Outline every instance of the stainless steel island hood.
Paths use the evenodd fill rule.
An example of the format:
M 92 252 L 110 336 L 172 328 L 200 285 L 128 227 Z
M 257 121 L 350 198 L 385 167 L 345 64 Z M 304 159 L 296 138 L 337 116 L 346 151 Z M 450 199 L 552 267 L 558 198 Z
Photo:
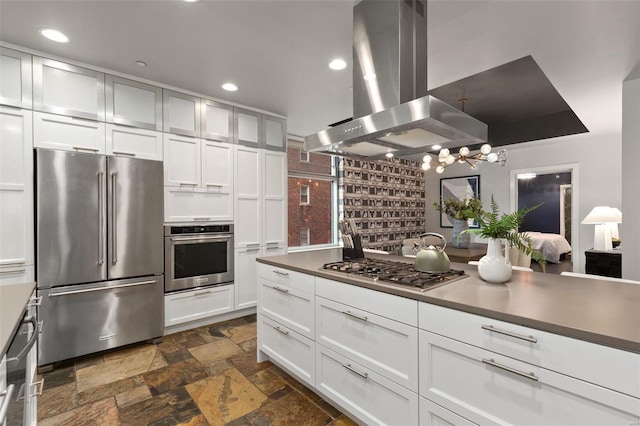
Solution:
M 405 156 L 432 151 L 432 145 L 437 144 L 447 148 L 478 144 L 487 141 L 487 125 L 457 109 L 427 94 L 427 29 L 426 0 L 363 0 L 354 7 L 353 86 L 354 119 L 305 138 L 305 150 L 372 159 L 384 158 L 389 152 L 396 156 Z

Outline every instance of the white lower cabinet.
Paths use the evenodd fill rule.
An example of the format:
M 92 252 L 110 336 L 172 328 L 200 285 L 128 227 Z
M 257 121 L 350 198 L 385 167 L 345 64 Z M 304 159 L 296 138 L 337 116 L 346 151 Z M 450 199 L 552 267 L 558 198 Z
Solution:
M 234 258 L 234 274 L 235 296 L 235 308 L 239 309 L 256 306 L 257 302 L 258 284 L 257 264 L 256 259 L 261 256 L 261 250 L 259 246 L 251 247 L 235 249 Z
M 419 406 L 417 394 L 361 365 L 317 343 L 316 348 L 316 388 L 318 392 L 365 424 L 370 425 L 418 425 Z
M 320 297 L 316 297 L 316 342 L 354 360 L 368 368 L 400 384 L 417 393 L 418 389 L 418 332 L 417 328 L 365 311 L 353 307 Z
M 311 387 L 315 387 L 315 345 L 314 341 L 273 320 L 266 316 L 259 314 L 258 319 L 258 333 L 260 337 L 259 349 L 266 354 L 273 360 L 290 373 Z
M 163 160 L 163 137 L 161 132 L 111 124 L 106 124 L 106 149 L 107 155 L 123 156 L 128 157 L 161 161 Z
M 420 397 L 420 426 L 474 426 L 475 424 L 452 412 L 434 403 L 423 397 Z
M 421 330 L 420 335 L 420 395 L 480 425 L 504 425 L 508 424 L 531 425 L 555 424 L 562 425 L 624 425 L 637 424 L 640 419 L 640 401 L 630 396 L 492 352 L 442 336 Z M 577 357 L 581 354 L 566 354 Z
M 37 148 L 43 148 L 101 154 L 105 154 L 106 150 L 105 143 L 105 123 L 72 117 L 37 112 L 33 112 L 33 146 Z
M 234 285 L 232 284 L 182 292 L 171 293 L 164 295 L 165 321 L 165 327 L 176 325 L 233 311 L 234 309 Z

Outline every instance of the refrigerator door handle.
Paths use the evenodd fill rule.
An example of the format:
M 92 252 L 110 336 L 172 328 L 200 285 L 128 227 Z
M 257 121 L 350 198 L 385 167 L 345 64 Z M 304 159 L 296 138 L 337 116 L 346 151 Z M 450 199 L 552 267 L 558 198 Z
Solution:
M 104 262 L 104 232 L 105 226 L 104 221 L 105 217 L 104 212 L 104 177 L 105 173 L 101 170 L 98 174 L 98 199 L 99 221 L 99 230 L 98 234 L 99 254 L 98 264 L 103 266 Z
M 111 232 L 112 238 L 112 264 L 117 264 L 117 173 L 111 173 L 112 185 L 112 228 Z
M 69 291 L 57 293 L 50 293 L 48 297 L 56 297 L 76 294 L 92 292 L 100 291 L 111 290 L 128 287 L 139 286 L 157 283 L 157 280 L 150 280 L 146 281 L 138 282 L 133 283 L 123 284 L 115 286 L 108 286 L 86 289 Z

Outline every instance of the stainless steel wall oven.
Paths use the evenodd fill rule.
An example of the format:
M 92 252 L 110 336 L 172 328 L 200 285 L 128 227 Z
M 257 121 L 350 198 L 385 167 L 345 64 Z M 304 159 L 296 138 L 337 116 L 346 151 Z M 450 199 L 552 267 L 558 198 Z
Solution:
M 171 292 L 196 288 L 213 285 L 230 284 L 234 279 L 234 241 L 232 224 L 193 225 L 165 226 L 165 292 Z

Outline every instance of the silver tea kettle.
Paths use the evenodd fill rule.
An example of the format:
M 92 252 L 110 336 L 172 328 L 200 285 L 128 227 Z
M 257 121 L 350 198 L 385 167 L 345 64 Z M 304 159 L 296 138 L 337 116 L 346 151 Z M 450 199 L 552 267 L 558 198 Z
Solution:
M 421 245 L 416 244 L 414 251 L 416 250 L 415 269 L 422 272 L 429 272 L 433 273 L 440 272 L 448 272 L 450 269 L 450 261 L 444 250 L 446 246 L 446 240 L 442 235 L 435 233 L 426 233 L 419 236 L 422 241 Z M 442 247 L 431 245 L 426 245 L 425 237 L 430 236 L 439 237 L 442 241 Z

